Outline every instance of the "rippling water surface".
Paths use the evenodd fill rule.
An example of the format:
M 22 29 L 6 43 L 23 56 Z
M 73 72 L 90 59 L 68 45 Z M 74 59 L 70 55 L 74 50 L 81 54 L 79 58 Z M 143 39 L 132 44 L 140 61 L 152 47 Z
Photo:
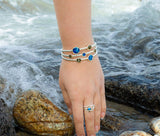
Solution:
M 61 61 L 60 50 L 62 47 L 59 35 L 53 3 L 51 0 L 0 0 L 0 77 L 6 80 L 6 86 L 4 90 L 0 95 L 5 99 L 8 104 L 12 107 L 16 97 L 21 90 L 35 89 L 43 91 L 57 105 L 66 110 L 58 83 L 58 78 L 59 68 Z M 99 56 L 105 76 L 125 74 L 134 75 L 144 75 L 151 79 L 160 77 L 160 4 L 160 0 L 142 0 L 142 3 L 138 0 L 92 0 L 92 29 L 94 38 L 98 45 Z M 136 122 L 142 122 L 143 126 L 148 121 L 144 115 L 143 117 Z M 9 86 L 15 89 L 14 93 L 9 93 L 8 90 Z M 108 134 L 109 133 L 101 130 L 100 135 Z M 116 109 L 114 106 L 116 104 L 112 104 L 111 112 Z M 138 114 L 133 109 L 133 113 Z M 117 111 L 118 116 L 120 116 L 119 111 Z

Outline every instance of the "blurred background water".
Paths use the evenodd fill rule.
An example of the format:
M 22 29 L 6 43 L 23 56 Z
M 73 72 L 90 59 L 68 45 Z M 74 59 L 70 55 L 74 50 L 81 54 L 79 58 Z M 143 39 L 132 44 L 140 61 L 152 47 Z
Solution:
M 0 95 L 7 103 L 11 107 L 13 106 L 15 99 L 19 92 L 31 89 L 41 90 L 43 92 L 58 106 L 65 110 L 66 109 L 58 82 L 59 67 L 61 62 L 60 50 L 62 47 L 58 30 L 58 27 L 54 10 L 53 0 L 0 0 L 0 77 L 6 81 L 6 85 L 4 91 L 0 93 Z M 124 74 L 131 75 L 144 75 L 148 78 L 160 78 L 160 9 L 160 0 L 142 0 L 141 2 L 138 0 L 92 0 L 92 24 L 93 36 L 98 45 L 99 56 L 105 76 L 118 75 Z M 141 115 L 142 117 L 137 120 L 136 119 L 128 118 L 129 121 L 141 122 L 144 127 L 148 119 L 144 116 L 142 116 L 140 112 L 129 110 L 131 111 L 126 110 L 127 114 L 130 114 L 126 117 L 132 117 L 132 113 L 136 115 Z M 116 108 L 115 104 L 111 104 L 109 112 L 113 112 Z M 121 114 L 121 110 L 116 111 L 116 115 L 125 117 L 126 114 Z M 104 135 L 110 133 L 102 130 L 99 135 Z M 8 92 L 10 85 L 14 90 L 14 92 Z M 138 127 L 136 124 L 134 128 Z

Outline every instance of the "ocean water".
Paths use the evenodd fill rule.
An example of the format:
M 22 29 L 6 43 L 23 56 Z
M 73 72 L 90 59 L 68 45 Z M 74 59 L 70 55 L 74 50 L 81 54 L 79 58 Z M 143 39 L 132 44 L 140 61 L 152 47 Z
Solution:
M 54 10 L 53 0 L 0 0 L 0 77 L 5 80 L 5 89 L 0 93 L 0 97 L 4 99 L 10 107 L 12 107 L 16 98 L 20 92 L 30 89 L 35 89 L 43 92 L 58 106 L 65 110 L 66 109 L 58 82 L 59 67 L 61 62 L 60 50 L 62 46 L 58 30 L 58 27 Z M 99 56 L 105 76 L 120 75 L 120 74 L 135 75 L 144 75 L 148 78 L 160 78 L 160 0 L 141 0 L 143 1 L 135 0 L 92 0 L 92 24 L 93 36 L 98 46 Z M 145 116 L 142 116 L 137 122 L 142 122 L 142 126 L 148 122 Z M 110 132 L 102 131 L 98 135 L 106 135 Z M 114 104 L 111 104 L 111 112 L 115 110 Z M 14 92 L 10 92 L 8 91 L 11 86 L 14 90 Z M 128 118 L 129 121 L 134 120 L 136 123 L 136 119 Z M 142 114 L 135 111 L 132 112 L 136 114 Z M 118 117 L 120 111 L 116 111 Z

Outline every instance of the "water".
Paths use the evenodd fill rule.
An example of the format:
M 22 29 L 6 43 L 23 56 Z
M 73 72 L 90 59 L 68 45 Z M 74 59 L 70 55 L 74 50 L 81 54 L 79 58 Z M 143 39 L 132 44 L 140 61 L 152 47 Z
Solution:
M 59 66 L 61 61 L 60 50 L 62 47 L 59 35 L 57 22 L 54 10 L 53 2 L 50 0 L 0 0 L 0 77 L 6 80 L 6 86 L 4 90 L 0 95 L 4 98 L 9 106 L 12 107 L 16 97 L 19 93 L 19 92 L 30 89 L 42 90 L 55 104 L 65 110 L 66 110 L 58 83 Z M 93 36 L 98 45 L 99 56 L 105 76 L 120 75 L 120 74 L 139 75 L 144 75 L 150 78 L 160 78 L 160 27 L 159 23 L 160 17 L 160 0 L 142 0 L 142 3 L 138 0 L 92 0 L 92 24 Z M 137 119 L 137 123 L 140 122 L 144 125 L 149 120 L 145 120 L 146 117 L 142 115 L 142 119 Z M 15 90 L 14 93 L 8 91 L 9 85 Z M 101 131 L 100 135 L 109 134 L 105 131 Z M 112 104 L 111 111 L 115 109 L 114 104 Z M 117 116 L 120 116 L 119 111 L 117 111 Z

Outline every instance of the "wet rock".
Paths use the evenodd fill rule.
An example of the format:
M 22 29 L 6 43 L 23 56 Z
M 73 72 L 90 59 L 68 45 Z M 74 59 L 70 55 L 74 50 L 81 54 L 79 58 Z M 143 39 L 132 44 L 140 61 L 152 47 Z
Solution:
M 2 93 L 5 87 L 5 83 L 3 82 L 5 82 L 3 78 L 0 77 L 0 95 Z
M 153 136 L 151 135 L 150 134 L 143 131 L 127 131 L 123 132 L 120 136 Z
M 117 131 L 121 128 L 122 124 L 122 121 L 121 121 L 117 118 L 111 115 L 107 114 L 106 114 L 103 120 L 101 120 L 101 128 L 105 130 L 112 131 Z
M 150 124 L 151 129 L 158 135 L 160 135 L 160 117 L 155 117 L 157 118 L 153 118 Z
M 27 133 L 23 131 L 22 132 L 19 128 L 17 131 L 16 129 L 16 136 L 36 136 L 33 134 Z
M 13 124 L 13 119 L 11 114 L 7 106 L 2 98 L 0 98 L 0 136 L 15 136 L 15 130 Z
M 74 128 L 73 124 L 72 119 L 68 114 L 61 110 L 52 103 L 46 96 L 39 92 L 37 91 L 31 90 L 23 93 L 22 94 L 16 101 L 13 110 L 13 114 L 16 121 L 18 125 L 26 131 L 32 133 L 32 134 L 45 135 L 51 135 L 55 136 L 55 135 L 59 136 L 64 135 L 72 135 L 74 132 Z
M 0 94 L 3 93 L 5 93 L 4 90 L 7 86 L 6 85 L 6 80 L 4 79 L 0 76 Z M 12 87 L 14 86 L 10 87 L 12 86 L 8 86 L 7 91 L 8 94 L 10 94 L 14 93 L 14 89 Z M 19 88 L 19 90 L 20 90 L 20 89 Z
M 144 76 L 136 76 L 130 75 L 132 76 L 126 75 L 118 75 L 120 76 L 105 77 L 105 87 L 107 91 L 106 92 L 106 96 L 109 100 L 113 100 L 127 104 L 131 105 L 132 106 L 144 109 L 148 111 L 150 111 L 150 113 L 154 113 L 159 114 L 160 112 L 160 79 L 158 79 L 155 75 L 152 80 Z

